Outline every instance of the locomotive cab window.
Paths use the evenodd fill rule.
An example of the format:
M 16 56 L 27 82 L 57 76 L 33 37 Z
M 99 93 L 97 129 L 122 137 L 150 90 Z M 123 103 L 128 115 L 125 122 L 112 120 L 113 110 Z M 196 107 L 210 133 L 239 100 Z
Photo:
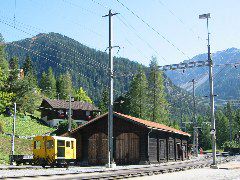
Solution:
M 70 141 L 66 141 L 66 147 L 70 147 Z
M 39 141 L 34 141 L 34 149 L 40 149 L 41 147 L 41 142 Z
M 46 143 L 47 150 L 48 149 L 52 149 L 54 146 L 53 140 L 48 140 Z
M 65 141 L 63 140 L 58 140 L 57 142 L 57 146 L 61 146 L 64 147 L 65 145 Z
M 71 146 L 73 150 L 74 147 L 74 141 L 71 141 Z

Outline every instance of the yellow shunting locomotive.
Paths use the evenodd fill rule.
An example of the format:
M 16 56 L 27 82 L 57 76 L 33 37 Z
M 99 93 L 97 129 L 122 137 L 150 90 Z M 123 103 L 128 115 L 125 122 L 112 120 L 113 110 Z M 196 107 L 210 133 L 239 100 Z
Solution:
M 76 158 L 76 139 L 74 138 L 55 136 L 35 136 L 33 140 L 33 161 L 35 165 L 40 165 L 44 167 L 47 166 L 68 166 L 70 162 L 74 162 Z

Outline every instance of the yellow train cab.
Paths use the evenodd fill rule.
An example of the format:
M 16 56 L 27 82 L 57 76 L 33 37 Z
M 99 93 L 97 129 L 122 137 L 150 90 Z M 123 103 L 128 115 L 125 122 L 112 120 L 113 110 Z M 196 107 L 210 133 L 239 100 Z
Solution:
M 35 136 L 33 140 L 33 158 L 34 164 L 44 166 L 42 167 L 49 166 L 68 166 L 70 162 L 74 162 L 76 158 L 76 139 L 74 138 L 55 136 Z

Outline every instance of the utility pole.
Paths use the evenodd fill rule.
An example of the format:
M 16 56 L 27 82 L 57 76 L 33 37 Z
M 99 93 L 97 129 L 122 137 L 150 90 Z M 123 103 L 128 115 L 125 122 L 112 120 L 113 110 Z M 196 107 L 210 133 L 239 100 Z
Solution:
M 13 155 L 15 154 L 15 153 L 14 149 L 15 151 L 15 132 L 16 118 L 16 103 L 14 103 L 14 115 L 13 119 L 12 134 L 12 139 L 11 146 L 12 144 L 11 149 L 11 153 L 13 159 Z M 12 158 L 11 161 L 11 165 L 13 165 L 13 160 Z
M 192 80 L 193 86 L 193 106 L 194 118 L 193 122 L 194 134 L 193 140 L 194 150 L 195 156 L 198 157 L 198 130 L 197 123 L 196 112 L 196 108 L 195 93 L 195 79 Z
M 114 160 L 113 157 L 113 77 L 114 79 L 113 70 L 113 61 L 112 52 L 112 48 L 114 48 L 112 45 L 112 22 L 111 17 L 119 13 L 112 13 L 110 9 L 108 14 L 102 17 L 109 17 L 109 48 L 108 46 L 109 52 L 109 73 L 109 105 L 108 122 L 108 165 L 107 163 L 108 168 L 111 168 L 115 166 Z
M 206 14 L 199 15 L 199 19 L 207 19 L 207 27 L 208 39 L 207 37 L 208 46 L 207 44 L 208 49 L 208 53 L 209 71 L 209 79 L 210 93 L 210 97 L 211 115 L 211 126 L 212 144 L 212 149 L 213 161 L 212 166 L 213 168 L 216 167 L 216 133 L 215 116 L 214 100 L 213 85 L 213 62 L 211 58 L 210 45 L 210 40 L 209 23 L 210 13 Z
M 69 111 L 68 124 L 68 132 L 70 132 L 72 128 L 72 124 L 71 115 L 71 104 L 72 100 L 71 93 L 69 95 Z

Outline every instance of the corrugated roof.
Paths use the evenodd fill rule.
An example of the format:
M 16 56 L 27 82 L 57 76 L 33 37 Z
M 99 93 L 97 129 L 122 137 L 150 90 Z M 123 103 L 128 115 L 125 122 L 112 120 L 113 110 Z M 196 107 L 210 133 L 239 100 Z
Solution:
M 136 122 L 137 123 L 146 126 L 148 128 L 152 128 L 167 132 L 169 132 L 183 135 L 188 136 L 190 137 L 191 135 L 190 134 L 165 125 L 158 123 L 149 121 L 127 115 L 121 113 L 115 112 L 114 111 L 114 115 L 121 118 Z M 97 117 L 82 125 L 81 125 L 75 129 L 70 132 L 73 133 L 85 126 L 94 122 L 100 119 L 108 114 L 109 113 L 106 113 L 102 115 Z
M 79 109 L 84 110 L 95 111 L 99 111 L 99 109 L 95 106 L 94 105 L 87 102 L 79 101 L 75 101 L 71 102 L 71 107 L 73 110 L 77 110 Z M 69 102 L 65 100 L 57 100 L 43 99 L 43 101 L 46 101 L 52 108 L 59 109 L 68 109 L 69 107 Z

